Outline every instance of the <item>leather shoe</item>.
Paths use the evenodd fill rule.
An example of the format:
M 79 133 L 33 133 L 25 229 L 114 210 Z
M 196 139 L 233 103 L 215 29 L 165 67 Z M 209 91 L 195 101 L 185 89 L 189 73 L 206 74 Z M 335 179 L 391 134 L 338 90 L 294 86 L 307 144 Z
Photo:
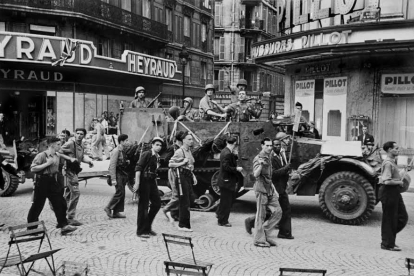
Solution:
M 260 243 L 256 243 L 255 241 L 254 245 L 258 247 L 270 247 L 270 244 L 268 242 Z
M 114 213 L 112 217 L 115 218 L 126 218 L 126 216 L 118 212 L 117 212 L 115 213 Z
M 81 226 L 84 224 L 74 219 L 68 219 L 68 224 L 72 226 Z
M 107 207 L 105 207 L 104 210 L 109 218 L 113 218 L 112 211 Z
M 65 235 L 74 231 L 78 229 L 77 228 L 69 225 L 65 225 L 67 226 L 62 227 L 61 231 L 61 235 Z
M 277 246 L 277 243 L 275 241 L 271 240 L 267 240 L 267 241 L 270 245 L 271 246 Z
M 250 219 L 248 218 L 246 218 L 245 221 L 245 228 L 247 233 L 251 235 L 252 233 L 252 228 L 250 223 Z
M 150 236 L 155 236 L 158 234 L 154 231 L 152 229 L 149 233 Z
M 227 227 L 231 227 L 233 226 L 229 223 L 225 223 L 225 224 L 218 223 L 219 226 Z
M 278 234 L 278 236 L 276 237 L 283 239 L 294 239 L 294 236 L 291 235 L 289 236 Z
M 401 251 L 401 249 L 397 247 L 388 247 L 381 245 L 381 249 L 385 250 L 394 251 Z

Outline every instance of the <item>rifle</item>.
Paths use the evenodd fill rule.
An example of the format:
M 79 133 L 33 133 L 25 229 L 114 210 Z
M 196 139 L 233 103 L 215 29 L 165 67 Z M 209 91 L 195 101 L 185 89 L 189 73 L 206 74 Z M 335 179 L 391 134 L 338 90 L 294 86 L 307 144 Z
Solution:
M 159 92 L 159 94 L 148 104 L 146 108 L 150 108 L 152 106 L 162 93 L 163 92 Z

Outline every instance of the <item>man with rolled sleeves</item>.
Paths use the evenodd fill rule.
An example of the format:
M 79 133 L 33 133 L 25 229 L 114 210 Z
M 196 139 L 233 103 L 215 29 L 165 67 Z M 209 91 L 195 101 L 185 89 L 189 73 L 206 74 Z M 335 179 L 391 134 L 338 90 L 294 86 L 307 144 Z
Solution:
M 265 247 L 276 246 L 276 243 L 274 239 L 276 230 L 276 226 L 279 222 L 282 216 L 282 210 L 278 201 L 278 194 L 272 182 L 272 164 L 270 155 L 272 151 L 272 142 L 269 138 L 265 138 L 261 141 L 262 151 L 253 159 L 253 174 L 256 179 L 253 187 L 256 197 L 256 204 L 257 208 L 255 220 L 255 224 L 254 245 L 260 247 Z M 269 209 L 271 213 L 269 219 L 265 222 L 266 214 L 266 209 Z
M 27 221 L 29 223 L 38 221 L 46 200 L 46 197 L 51 203 L 58 222 L 58 226 L 61 230 L 62 235 L 75 231 L 76 227 L 69 226 L 66 217 L 66 212 L 65 205 L 62 201 L 64 200 L 59 191 L 59 186 L 57 182 L 57 177 L 59 165 L 59 157 L 57 153 L 60 149 L 61 145 L 60 139 L 55 137 L 48 139 L 48 149 L 36 155 L 36 156 L 31 165 L 31 171 L 36 174 L 34 184 L 34 188 L 31 207 L 28 214 Z
M 68 220 L 70 225 L 75 226 L 80 226 L 83 224 L 75 219 L 76 211 L 79 200 L 80 194 L 78 176 L 73 167 L 67 162 L 66 165 L 66 185 L 64 194 L 67 204 L 67 214 Z M 86 155 L 84 153 L 83 139 L 86 134 L 86 130 L 82 128 L 77 128 L 75 131 L 75 141 L 70 140 L 64 144 L 61 148 L 60 152 L 67 155 L 72 158 L 76 158 L 76 162 L 80 163 L 83 162 L 89 164 L 90 167 L 94 167 L 93 166 L 92 160 Z
M 129 142 L 128 141 L 128 135 L 124 134 L 118 135 L 118 146 L 113 150 L 111 155 L 109 169 L 109 173 L 111 177 L 112 184 L 116 189 L 115 193 L 108 204 L 104 209 L 108 217 L 113 218 L 125 218 L 127 217 L 120 212 L 124 212 L 125 192 L 125 186 L 128 181 L 128 173 L 126 172 L 126 168 L 129 164 L 124 152 L 123 153 L 125 143 Z
M 403 181 L 401 177 L 397 166 L 395 160 L 399 153 L 399 149 L 396 142 L 391 141 L 384 143 L 383 150 L 388 154 L 382 164 L 382 169 L 378 194 L 382 205 L 383 215 L 382 213 L 381 236 L 382 240 L 380 249 L 392 251 L 401 251 L 401 249 L 395 244 L 396 236 L 406 225 L 408 221 L 408 216 L 404 202 L 399 189 L 403 186 Z
M 133 190 L 134 193 L 138 193 L 138 205 L 137 228 L 137 236 L 141 238 L 147 238 L 158 234 L 152 230 L 152 223 L 161 206 L 161 201 L 156 181 L 157 173 L 160 163 L 160 158 L 159 153 L 162 147 L 163 141 L 159 136 L 152 139 L 152 146 L 151 150 L 142 153 L 136 166 L 135 183 Z M 149 206 L 150 201 L 151 205 Z

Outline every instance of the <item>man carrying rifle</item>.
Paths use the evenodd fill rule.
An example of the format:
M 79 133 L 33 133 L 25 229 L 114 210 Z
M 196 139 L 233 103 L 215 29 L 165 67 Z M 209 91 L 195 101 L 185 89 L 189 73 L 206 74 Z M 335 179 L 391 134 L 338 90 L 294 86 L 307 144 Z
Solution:
M 132 108 L 145 108 L 149 107 L 150 102 L 145 99 L 145 96 L 146 92 L 144 87 L 140 86 L 138 86 L 135 90 L 135 99 L 130 103 L 129 107 Z
M 247 99 L 246 92 L 247 85 L 247 81 L 243 79 L 240 79 L 237 85 L 238 93 L 238 101 L 227 106 L 225 111 L 231 115 L 232 121 L 239 122 L 248 122 L 251 116 L 255 118 L 259 118 L 262 112 L 263 107 L 261 105 L 258 111 L 252 102 L 250 102 L 250 99 Z

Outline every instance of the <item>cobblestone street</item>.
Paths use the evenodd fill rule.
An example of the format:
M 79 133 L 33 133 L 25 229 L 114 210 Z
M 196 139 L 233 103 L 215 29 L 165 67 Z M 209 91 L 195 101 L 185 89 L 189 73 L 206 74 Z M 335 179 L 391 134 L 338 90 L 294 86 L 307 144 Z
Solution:
M 381 251 L 380 244 L 381 204 L 377 205 L 371 218 L 364 226 L 348 226 L 334 224 L 324 218 L 318 204 L 317 197 L 291 197 L 293 230 L 294 240 L 278 240 L 278 246 L 270 248 L 258 248 L 253 245 L 252 238 L 244 229 L 244 219 L 255 212 L 254 194 L 250 191 L 235 203 L 230 219 L 233 228 L 218 227 L 214 212 L 192 212 L 191 217 L 194 233 L 185 234 L 194 238 L 196 258 L 214 263 L 211 275 L 279 275 L 279 267 L 295 267 L 328 269 L 328 275 L 404 275 L 408 272 L 404 267 L 404 257 L 414 257 L 414 219 L 414 193 L 405 193 L 404 197 L 410 219 L 406 228 L 397 236 L 397 244 L 402 248 L 402 252 Z M 156 217 L 153 228 L 159 235 L 146 240 L 140 240 L 135 234 L 136 228 L 137 206 L 131 202 L 132 193 L 127 190 L 126 219 L 109 219 L 103 210 L 114 190 L 101 179 L 89 180 L 87 187 L 81 182 L 81 196 L 78 208 L 78 219 L 86 224 L 70 235 L 61 236 L 59 230 L 55 228 L 56 220 L 47 203 L 40 218 L 46 222 L 54 248 L 63 248 L 55 255 L 58 266 L 63 260 L 88 263 L 91 270 L 90 275 L 165 275 L 163 263 L 168 257 L 161 233 L 184 234 L 169 224 L 161 211 Z M 5 224 L 0 235 L 0 257 L 6 257 L 8 237 L 6 227 L 25 223 L 30 204 L 32 183 L 29 181 L 18 189 L 14 196 L 0 198 L 0 222 Z M 35 264 L 36 271 L 46 271 L 46 263 L 42 261 Z M 18 270 L 14 267 L 3 270 L 4 275 L 16 275 Z M 188 253 L 178 249 L 172 251 L 175 256 Z

